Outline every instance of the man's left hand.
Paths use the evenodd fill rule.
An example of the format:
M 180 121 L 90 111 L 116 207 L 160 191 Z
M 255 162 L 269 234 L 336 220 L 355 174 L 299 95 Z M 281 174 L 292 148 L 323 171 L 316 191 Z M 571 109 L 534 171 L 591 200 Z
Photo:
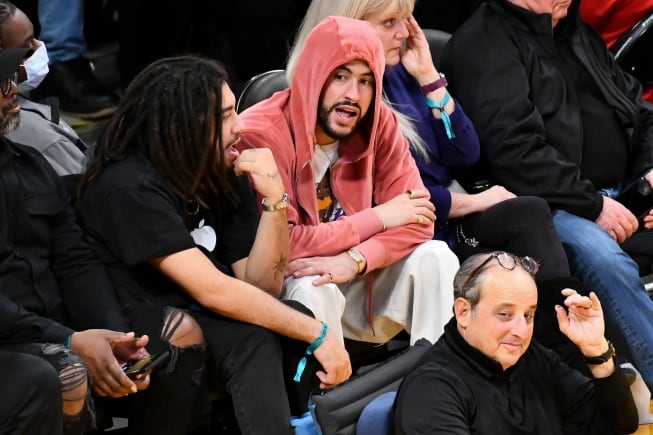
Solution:
M 356 277 L 358 270 L 358 264 L 345 252 L 338 255 L 327 257 L 313 257 L 298 259 L 289 263 L 287 272 L 287 276 L 291 276 L 297 278 L 305 276 L 318 275 L 319 277 L 313 281 L 313 285 L 317 286 L 331 282 L 336 283 L 345 283 Z

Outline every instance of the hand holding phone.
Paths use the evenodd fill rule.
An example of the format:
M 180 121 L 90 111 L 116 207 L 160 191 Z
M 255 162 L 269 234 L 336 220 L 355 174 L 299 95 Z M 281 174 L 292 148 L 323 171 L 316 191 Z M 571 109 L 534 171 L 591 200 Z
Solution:
M 140 379 L 146 376 L 150 373 L 157 367 L 167 360 L 169 356 L 169 350 L 157 355 L 149 355 L 142 359 L 129 362 L 123 367 L 123 371 L 130 379 Z

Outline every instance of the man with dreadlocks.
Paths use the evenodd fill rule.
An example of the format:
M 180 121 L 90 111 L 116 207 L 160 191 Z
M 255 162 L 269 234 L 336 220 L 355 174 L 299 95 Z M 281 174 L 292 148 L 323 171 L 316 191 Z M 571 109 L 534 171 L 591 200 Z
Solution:
M 297 396 L 299 407 L 306 408 L 308 390 L 315 384 L 325 388 L 346 380 L 352 372 L 347 353 L 329 326 L 278 301 L 288 259 L 287 196 L 270 150 L 251 150 L 240 153 L 235 149 L 244 127 L 235 111 L 235 97 L 227 83 L 225 70 L 217 62 L 191 56 L 158 60 L 140 73 L 130 84 L 83 179 L 77 210 L 93 246 L 109 268 L 121 301 L 133 326 L 150 334 L 150 351 L 159 353 L 169 348 L 176 357 L 169 366 L 172 378 L 177 373 L 177 385 L 163 383 L 161 373 L 156 373 L 147 395 L 152 398 L 160 397 L 159 417 L 175 417 L 165 428 L 165 434 L 183 434 L 196 422 L 187 410 L 190 404 L 196 411 L 207 401 L 202 386 L 229 392 L 242 434 L 289 434 L 290 403 L 285 386 L 282 351 L 300 348 L 297 357 L 286 360 L 289 373 L 302 383 L 290 383 L 307 389 Z M 192 319 L 203 338 L 203 347 L 181 353 L 158 337 L 160 318 L 171 306 L 183 310 L 186 319 Z M 183 374 L 188 354 L 205 351 L 206 358 L 195 365 L 197 373 Z M 249 179 L 264 201 L 260 219 Z M 313 375 L 315 364 L 303 354 L 313 354 L 322 367 Z M 208 384 L 199 376 L 204 370 Z M 304 410 L 293 408 L 295 416 Z M 283 347 L 274 333 L 284 340 Z
M 87 370 L 93 378 L 92 389 L 101 396 L 121 397 L 147 386 L 149 378 L 133 382 L 122 371 L 121 364 L 148 356 L 143 348 L 147 343 L 147 337 L 135 339 L 117 301 L 110 281 L 101 263 L 84 242 L 82 230 L 78 225 L 65 188 L 52 168 L 35 149 L 11 142 L 4 136 L 20 123 L 20 106 L 17 100 L 16 71 L 30 49 L 2 49 L 0 53 L 0 340 L 0 350 L 35 355 L 44 359 L 59 373 L 65 434 L 82 434 L 94 424 L 88 393 Z M 7 389 L 7 395 L 19 394 L 19 390 Z M 25 433 L 37 433 L 28 429 Z

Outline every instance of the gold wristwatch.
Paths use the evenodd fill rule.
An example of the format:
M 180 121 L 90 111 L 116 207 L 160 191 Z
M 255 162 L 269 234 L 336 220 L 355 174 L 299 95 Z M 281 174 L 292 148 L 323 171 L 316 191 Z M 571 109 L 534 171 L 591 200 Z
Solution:
M 267 204 L 267 198 L 263 198 L 261 202 L 264 211 L 272 212 L 280 210 L 287 208 L 289 203 L 288 201 L 288 197 L 287 193 L 284 193 L 281 199 L 277 202 L 273 204 Z
M 351 248 L 347 252 L 351 259 L 355 261 L 357 263 L 358 267 L 358 275 L 362 275 L 364 272 L 366 268 L 366 260 L 364 256 L 361 252 L 356 249 Z

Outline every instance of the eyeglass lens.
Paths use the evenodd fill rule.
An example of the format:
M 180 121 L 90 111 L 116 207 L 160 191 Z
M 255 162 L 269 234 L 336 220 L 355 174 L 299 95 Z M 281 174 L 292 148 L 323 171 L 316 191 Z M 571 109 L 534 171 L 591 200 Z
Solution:
M 9 95 L 11 91 L 12 85 L 12 84 L 16 82 L 17 78 L 17 74 L 16 72 L 11 75 L 11 76 L 0 82 L 0 90 L 5 97 Z
M 505 252 L 495 252 L 490 255 L 478 266 L 471 272 L 461 287 L 461 295 L 464 299 L 466 291 L 466 288 L 470 281 L 477 275 L 478 275 L 485 265 L 489 263 L 494 258 L 496 258 L 500 266 L 507 270 L 514 270 L 516 266 L 516 261 L 518 260 L 525 271 L 532 275 L 536 274 L 539 269 L 539 263 L 531 257 L 526 256 L 524 257 L 517 257 Z

